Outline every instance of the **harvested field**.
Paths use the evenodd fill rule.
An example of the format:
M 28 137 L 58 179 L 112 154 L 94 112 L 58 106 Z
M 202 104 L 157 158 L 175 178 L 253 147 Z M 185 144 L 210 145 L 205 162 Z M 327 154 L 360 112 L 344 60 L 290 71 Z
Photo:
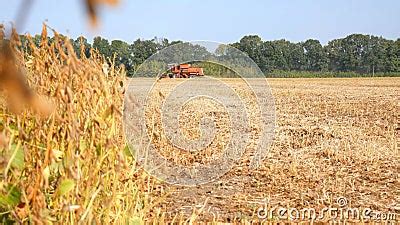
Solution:
M 234 91 L 233 95 L 205 77 L 197 79 L 162 79 L 154 86 L 154 90 L 144 102 L 146 106 L 140 116 L 127 117 L 126 110 L 139 110 L 137 106 L 124 104 L 124 95 L 130 91 L 129 81 L 134 84 L 132 100 L 147 96 L 145 83 L 153 83 L 149 78 L 127 79 L 127 68 L 91 49 L 89 58 L 82 43 L 79 56 L 69 38 L 54 32 L 54 38 L 46 38 L 47 31 L 44 25 L 41 40 L 27 36 L 23 49 L 15 32 L 9 46 L 3 45 L 7 51 L 1 52 L 0 73 L 0 224 L 51 224 L 56 223 L 77 224 L 128 224 L 213 221 L 234 222 L 293 220 L 297 222 L 315 218 L 279 218 L 277 208 L 313 209 L 319 213 L 324 213 L 327 207 L 338 210 L 369 209 L 373 211 L 372 218 L 380 216 L 389 221 L 400 220 L 400 156 L 399 152 L 400 132 L 400 78 L 302 79 L 269 79 L 273 98 L 265 91 L 270 90 L 257 79 L 251 79 L 252 89 L 238 79 L 220 79 Z M 165 160 L 157 162 L 150 172 L 176 174 L 185 180 L 159 176 L 157 180 L 142 168 L 142 157 L 132 157 L 132 153 L 147 152 L 150 145 Z M 127 120 L 142 123 L 141 130 L 131 130 L 132 137 L 144 140 L 144 148 L 128 149 L 127 142 L 132 140 L 124 133 L 130 125 Z M 268 149 L 265 160 L 255 169 L 251 167 L 254 160 L 263 156 L 258 150 L 258 144 L 273 137 L 273 141 Z M 170 185 L 190 179 L 196 175 L 204 185 L 186 186 Z M 263 103 L 273 103 L 274 113 L 263 110 L 255 100 L 256 94 Z M 190 80 L 191 85 L 171 94 L 177 85 Z M 184 90 L 201 91 L 206 95 L 198 98 L 198 93 L 187 97 Z M 165 104 L 169 104 L 169 117 L 161 117 Z M 228 145 L 238 151 L 226 155 L 224 150 Z M 238 107 L 232 96 L 238 97 L 244 106 Z M 170 130 L 165 131 L 170 118 L 175 118 Z M 154 163 L 154 153 L 144 159 Z M 265 124 L 274 128 L 263 134 Z M 221 98 L 207 98 L 212 92 Z M 172 163 L 186 169 L 175 170 Z M 269 121 L 263 121 L 264 116 L 271 116 Z M 201 165 L 212 165 L 203 170 Z M 358 213 L 357 217 L 349 220 L 360 220 Z M 346 219 L 341 216 L 334 221 Z M 318 219 L 326 221 L 329 217 Z
M 150 214 L 166 212 L 164 218 L 177 219 L 180 215 L 186 218 L 226 221 L 243 220 L 257 220 L 257 210 L 266 204 L 270 207 L 284 207 L 301 209 L 309 206 L 321 211 L 325 207 L 338 207 L 337 198 L 347 199 L 346 207 L 361 208 L 370 208 L 375 211 L 383 212 L 400 213 L 400 154 L 399 150 L 400 132 L 400 78 L 346 78 L 344 79 L 269 79 L 276 106 L 276 120 L 275 139 L 266 158 L 260 168 L 253 170 L 249 168 L 249 161 L 246 154 L 234 168 L 219 179 L 210 183 L 193 187 L 182 187 L 164 184 L 160 184 L 167 197 Z M 198 121 L 198 115 L 213 113 L 220 116 L 220 127 L 224 128 L 224 114 L 218 106 L 203 102 L 207 106 L 199 107 L 202 101 L 182 109 L 181 113 L 193 115 L 193 122 L 183 119 L 180 124 L 180 129 L 191 138 L 199 138 Z M 165 99 L 170 90 L 184 80 L 161 80 L 155 88 Z M 213 143 L 203 155 L 187 153 L 191 162 L 200 162 L 214 153 L 218 154 L 221 144 Z M 158 94 L 150 105 L 146 115 L 153 115 L 153 120 L 146 123 L 159 125 L 159 121 L 154 122 L 154 103 L 162 103 Z M 172 150 L 167 155 L 169 160 L 182 163 L 187 156 L 176 154 Z M 224 79 L 224 82 L 241 90 L 239 79 Z M 229 139 L 229 133 L 217 133 L 216 142 Z M 161 134 L 156 145 L 160 146 L 166 143 Z M 253 135 L 257 137 L 257 126 L 254 125 Z M 155 132 L 163 133 L 156 127 Z

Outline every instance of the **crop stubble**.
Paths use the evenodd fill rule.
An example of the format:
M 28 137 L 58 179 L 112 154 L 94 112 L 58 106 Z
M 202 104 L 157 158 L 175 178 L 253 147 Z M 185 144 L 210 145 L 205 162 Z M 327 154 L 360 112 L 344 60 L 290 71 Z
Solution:
M 335 205 L 335 200 L 341 196 L 348 198 L 350 207 L 369 207 L 375 210 L 386 212 L 399 212 L 400 192 L 400 156 L 398 147 L 400 135 L 399 120 L 400 78 L 347 78 L 345 79 L 268 79 L 276 102 L 276 120 L 275 139 L 267 157 L 259 169 L 253 170 L 249 168 L 249 156 L 245 154 L 237 165 L 220 179 L 205 185 L 193 187 L 176 187 L 165 185 L 166 191 L 170 197 L 157 208 L 167 212 L 167 217 L 173 217 L 177 214 L 190 215 L 194 213 L 204 219 L 218 218 L 218 220 L 248 219 L 255 218 L 255 211 L 267 200 L 271 206 L 312 207 L 319 209 Z M 226 127 L 217 133 L 217 137 L 209 147 L 202 153 L 179 155 L 168 153 L 168 157 L 176 162 L 184 160 L 206 163 L 203 159 L 219 153 L 223 144 L 229 141 L 228 116 L 223 113 L 223 109 L 206 101 L 184 106 L 181 112 L 180 130 L 190 138 L 198 138 L 201 133 L 198 129 L 199 115 L 213 114 L 218 127 Z M 250 91 L 245 91 L 244 84 L 236 79 L 223 79 L 226 83 L 233 87 L 245 101 L 249 111 L 256 108 Z M 164 80 L 156 89 L 160 97 L 165 99 L 169 91 L 183 80 Z M 256 142 L 260 127 L 257 112 L 250 114 L 250 130 L 252 142 Z M 160 137 L 158 145 L 169 145 L 168 140 Z M 156 125 L 158 134 L 162 137 L 162 130 Z M 160 103 L 160 98 L 154 102 Z

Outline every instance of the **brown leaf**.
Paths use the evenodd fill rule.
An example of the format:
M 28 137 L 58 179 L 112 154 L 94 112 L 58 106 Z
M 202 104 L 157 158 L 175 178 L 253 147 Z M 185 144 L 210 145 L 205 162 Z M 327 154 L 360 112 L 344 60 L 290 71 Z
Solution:
M 86 7 L 87 13 L 89 17 L 91 25 L 95 27 L 98 23 L 97 16 L 98 11 L 97 10 L 99 5 L 101 4 L 105 4 L 113 6 L 117 5 L 119 2 L 119 0 L 85 0 L 86 2 Z
M 29 103 L 30 107 L 37 113 L 41 116 L 48 117 L 54 110 L 54 105 L 52 104 L 48 101 L 36 95 L 34 95 L 31 99 Z
M 20 47 L 22 44 L 20 40 L 19 36 L 15 27 L 12 28 L 11 39 L 11 46 L 16 46 Z
M 43 46 L 47 46 L 48 43 L 47 38 L 48 34 L 47 36 L 47 31 L 46 24 L 43 23 L 41 37 L 41 41 L 40 46 L 43 47 Z
M 2 41 L 0 48 L 0 89 L 3 89 L 8 97 L 7 102 L 12 110 L 14 110 L 17 114 L 22 108 L 22 103 L 28 101 L 32 96 L 32 92 L 29 88 L 24 77 L 23 73 L 19 70 L 10 42 Z
M 8 142 L 7 138 L 4 133 L 0 133 L 0 148 L 4 148 L 6 147 L 8 143 L 6 142 Z
M 97 19 L 96 2 L 98 1 L 94 0 L 86 0 L 87 13 L 89 17 L 91 25 L 93 26 L 97 26 Z
M 0 40 L 1 42 L 4 38 L 4 25 L 2 24 L 0 24 Z
M 12 112 L 16 113 L 20 113 L 26 106 L 30 106 L 33 110 L 41 115 L 46 116 L 50 114 L 52 110 L 52 106 L 48 103 L 38 97 L 29 87 L 25 78 L 25 75 L 19 67 L 16 61 L 17 61 L 11 46 L 12 43 L 3 41 L 0 47 L 0 89 L 4 90 L 7 97 L 7 101 L 8 107 Z

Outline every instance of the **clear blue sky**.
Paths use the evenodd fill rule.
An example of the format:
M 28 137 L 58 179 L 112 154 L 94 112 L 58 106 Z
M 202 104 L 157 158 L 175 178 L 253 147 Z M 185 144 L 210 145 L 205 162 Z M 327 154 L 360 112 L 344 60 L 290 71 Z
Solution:
M 86 36 L 90 41 L 94 36 L 98 35 L 111 39 L 120 39 L 130 42 L 138 38 L 150 39 L 156 36 L 163 37 L 173 40 L 207 40 L 228 43 L 238 41 L 242 36 L 250 34 L 257 34 L 265 40 L 285 39 L 296 42 L 312 38 L 317 39 L 324 43 L 332 39 L 342 37 L 352 33 L 358 33 L 371 34 L 391 39 L 400 38 L 400 0 L 309 0 L 245 0 L 241 1 L 233 0 L 122 0 L 118 7 L 102 7 L 100 13 L 101 26 L 96 30 L 91 30 L 87 22 L 84 8 L 80 0 L 33 0 L 33 5 L 27 16 L 27 20 L 21 32 L 27 32 L 35 34 L 40 32 L 42 22 L 46 21 L 52 27 L 61 33 L 67 34 L 74 38 L 80 35 Z M 6 22 L 14 20 L 19 6 L 23 0 L 0 0 L 1 4 L 0 22 Z

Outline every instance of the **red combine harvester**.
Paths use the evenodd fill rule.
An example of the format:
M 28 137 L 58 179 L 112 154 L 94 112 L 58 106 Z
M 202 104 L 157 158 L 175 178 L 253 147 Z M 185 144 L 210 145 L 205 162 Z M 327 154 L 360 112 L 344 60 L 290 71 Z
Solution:
M 198 76 L 204 76 L 203 68 L 197 67 L 192 67 L 191 64 L 182 64 L 178 65 L 174 64 L 170 64 L 169 67 L 168 71 L 160 76 L 160 78 L 168 78 L 166 77 L 173 78 L 190 78 Z

